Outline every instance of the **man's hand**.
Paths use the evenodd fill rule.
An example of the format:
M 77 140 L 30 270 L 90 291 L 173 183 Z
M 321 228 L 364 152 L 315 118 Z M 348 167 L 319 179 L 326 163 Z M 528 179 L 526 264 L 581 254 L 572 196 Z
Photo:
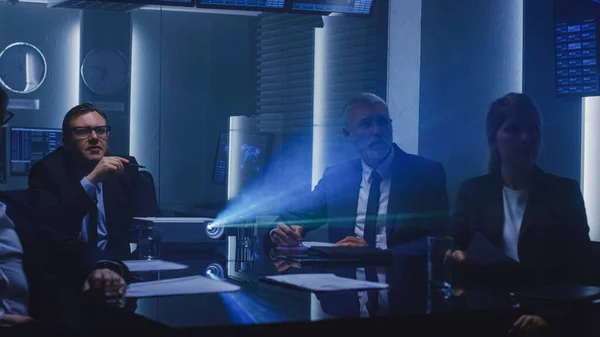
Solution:
M 461 264 L 465 262 L 467 259 L 467 253 L 463 251 L 459 250 L 457 250 L 452 253 L 452 259 L 456 262 Z
M 297 226 L 293 225 L 290 227 L 284 223 L 280 222 L 274 230 L 270 234 L 272 242 L 279 246 L 286 246 L 288 247 L 293 246 L 297 246 L 301 243 L 303 231 L 303 226 Z
M 348 236 L 347 237 L 341 240 L 334 244 L 334 246 L 345 247 L 361 247 L 368 246 L 368 243 L 363 239 L 358 237 Z
M 12 326 L 29 322 L 33 320 L 32 318 L 28 316 L 16 315 L 8 314 L 4 314 L 0 320 L 0 326 Z
M 291 262 L 283 260 L 277 260 L 273 262 L 278 272 L 283 272 L 291 268 L 300 268 L 300 264 L 299 263 Z
M 547 328 L 548 324 L 542 317 L 534 315 L 522 315 L 513 325 L 513 327 L 509 330 L 509 334 L 528 333 L 536 333 L 542 331 Z
M 127 159 L 115 156 L 104 156 L 98 163 L 94 169 L 87 177 L 92 184 L 96 184 L 103 181 L 108 175 L 115 174 L 120 174 L 124 169 L 124 164 L 130 163 Z
M 117 299 L 122 298 L 125 296 L 127 285 L 125 281 L 121 276 L 109 269 L 97 269 L 92 271 L 84 283 L 83 288 L 83 292 L 92 291 L 108 299 Z

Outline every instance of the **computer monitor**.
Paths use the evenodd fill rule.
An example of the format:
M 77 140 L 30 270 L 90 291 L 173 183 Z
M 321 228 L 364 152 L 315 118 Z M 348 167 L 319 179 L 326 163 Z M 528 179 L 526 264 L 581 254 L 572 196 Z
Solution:
M 216 184 L 226 184 L 227 182 L 228 167 L 229 147 L 229 132 L 224 132 L 220 134 L 217 150 L 217 153 L 215 157 L 213 176 L 212 182 Z
M 596 0 L 555 0 L 554 6 L 555 16 L 555 56 L 556 66 L 555 70 L 556 86 L 557 95 L 596 96 L 600 95 L 599 77 L 600 71 L 600 45 L 600 3 Z
M 352 14 L 367 15 L 371 13 L 371 11 L 373 0 L 293 0 L 292 5 L 292 10 L 295 11 L 318 12 L 325 13 L 337 13 Z
M 261 181 L 259 178 L 263 178 L 270 154 L 271 150 L 272 135 L 265 133 L 250 133 L 245 135 L 244 136 L 240 150 L 241 159 L 240 161 L 242 177 L 242 181 L 246 184 Z
M 62 145 L 62 129 L 36 128 L 27 128 L 13 127 L 10 131 L 10 174 L 17 176 L 27 176 L 33 164 L 41 159 Z
M 239 170 L 240 169 L 242 173 L 242 181 L 249 182 L 254 181 L 255 179 L 263 176 L 271 150 L 272 135 L 264 133 L 249 133 L 243 135 L 243 139 L 239 153 L 241 157 Z M 220 184 L 227 184 L 228 180 L 229 154 L 230 150 L 229 143 L 229 133 L 225 132 L 220 134 L 213 174 L 213 183 Z
M 8 176 L 6 161 L 6 148 L 7 144 L 6 139 L 7 139 L 6 134 L 6 128 L 4 127 L 0 127 L 0 183 L 6 183 L 7 181 L 7 174 Z
M 204 8 L 215 8 L 222 9 L 245 10 L 276 11 L 280 11 L 284 10 L 286 0 L 197 0 L 197 7 Z

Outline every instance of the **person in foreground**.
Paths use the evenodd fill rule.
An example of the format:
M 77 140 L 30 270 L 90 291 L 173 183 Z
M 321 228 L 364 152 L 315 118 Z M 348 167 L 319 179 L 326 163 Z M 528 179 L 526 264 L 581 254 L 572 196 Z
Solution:
M 346 105 L 344 111 L 346 122 L 343 132 L 345 139 L 354 145 L 361 158 L 327 168 L 322 178 L 312 193 L 291 212 L 281 215 L 281 221 L 269 234 L 273 243 L 279 246 L 295 246 L 300 244 L 304 233 L 328 222 L 329 240 L 337 246 L 369 246 L 385 249 L 391 246 L 419 239 L 425 236 L 443 233 L 448 210 L 445 170 L 441 164 L 418 156 L 408 154 L 393 143 L 392 123 L 387 104 L 379 97 L 369 92 L 355 95 Z
M 53 227 L 68 237 L 81 240 L 107 251 L 112 256 L 124 259 L 129 255 L 130 232 L 134 216 L 160 216 L 153 184 L 139 172 L 135 158 L 127 156 L 120 157 L 108 155 L 110 129 L 106 115 L 90 104 L 81 104 L 71 109 L 64 118 L 62 128 L 64 145 L 34 164 L 30 172 L 28 193 L 31 204 L 43 216 L 51 221 Z
M 487 137 L 490 151 L 489 174 L 468 180 L 463 183 L 458 193 L 451 232 L 458 250 L 452 253 L 454 260 L 463 263 L 470 261 L 467 249 L 475 233 L 479 233 L 514 261 L 514 269 L 507 269 L 515 272 L 503 272 L 505 279 L 519 283 L 536 285 L 566 282 L 577 282 L 581 278 L 587 250 L 590 244 L 589 231 L 583 198 L 577 181 L 546 173 L 535 164 L 541 141 L 541 117 L 533 101 L 524 94 L 511 93 L 492 103 L 487 116 Z
M 42 218 L 37 217 L 34 211 L 27 205 L 14 200 L 4 193 L 0 193 L 0 326 L 7 326 L 29 322 L 36 319 L 44 319 L 59 320 L 63 309 L 73 303 L 65 303 L 66 297 L 61 296 L 84 293 L 98 295 L 92 297 L 104 301 L 107 299 L 116 300 L 124 298 L 127 285 L 124 277 L 128 277 L 128 270 L 122 263 L 108 259 L 106 255 L 82 242 L 70 240 L 48 227 L 44 226 Z M 0 120 L 5 124 L 4 114 L 8 103 L 8 97 L 0 87 Z

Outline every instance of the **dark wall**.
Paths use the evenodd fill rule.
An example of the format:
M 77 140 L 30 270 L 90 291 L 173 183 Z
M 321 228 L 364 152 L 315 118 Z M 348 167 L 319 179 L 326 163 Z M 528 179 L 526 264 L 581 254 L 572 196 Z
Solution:
M 422 0 L 421 71 L 419 129 L 419 155 L 443 162 L 447 174 L 449 195 L 452 204 L 460 183 L 468 178 L 486 173 L 488 153 L 485 132 L 486 109 L 493 100 L 511 91 L 520 91 L 522 74 L 522 9 L 520 1 L 474 0 Z
M 173 210 L 187 210 L 191 205 L 206 206 L 226 202 L 226 186 L 212 184 L 213 167 L 220 133 L 228 130 L 229 115 L 252 115 L 254 87 L 252 80 L 254 72 L 254 62 L 253 41 L 255 17 L 163 11 L 159 17 L 154 11 L 141 11 L 133 14 L 133 32 L 156 32 L 161 35 L 141 34 L 132 42 L 136 47 L 134 61 L 146 54 L 154 54 L 152 62 L 147 62 L 137 71 L 132 79 L 133 91 L 156 93 L 160 96 L 141 96 L 160 104 L 158 114 L 155 106 L 143 105 L 147 110 L 138 104 L 140 98 L 132 97 L 132 112 L 136 119 L 143 119 L 147 113 L 150 120 L 134 126 L 143 128 L 134 132 L 135 152 L 146 153 L 142 157 L 155 162 L 151 157 L 158 157 L 158 165 L 150 168 L 159 187 L 161 207 Z M 145 142 L 147 136 L 151 141 Z M 160 57 L 155 57 L 158 51 Z
M 16 94 L 9 91 L 9 98 L 16 99 L 39 100 L 39 110 L 32 110 L 12 109 L 15 115 L 9 126 L 20 127 L 33 127 L 60 128 L 64 114 L 73 106 L 79 102 L 79 33 L 81 17 L 80 11 L 67 9 L 50 9 L 42 4 L 25 4 L 11 5 L 0 1 L 0 50 L 15 42 L 26 42 L 35 45 L 45 56 L 47 64 L 47 76 L 40 88 L 30 94 Z M 27 187 L 27 176 L 8 176 L 8 182 L 0 189 L 22 189 Z
M 580 180 L 581 172 L 581 153 L 582 99 L 574 97 L 558 97 L 555 93 L 555 63 L 553 7 L 553 1 L 541 0 L 524 0 L 524 29 L 523 92 L 531 96 L 535 101 L 542 115 L 544 124 L 543 131 L 543 145 L 539 160 L 540 166 L 547 171 L 574 179 Z
M 127 13 L 91 10 L 86 10 L 82 12 L 81 33 L 81 63 L 91 51 L 97 48 L 116 50 L 123 55 L 130 65 L 131 39 L 131 15 Z M 124 87 L 112 95 L 100 95 L 93 92 L 87 87 L 83 80 L 80 80 L 80 102 L 91 102 L 107 115 L 108 121 L 112 129 L 110 137 L 110 152 L 121 155 L 129 154 L 129 127 L 130 117 L 129 113 L 130 99 L 130 81 Z

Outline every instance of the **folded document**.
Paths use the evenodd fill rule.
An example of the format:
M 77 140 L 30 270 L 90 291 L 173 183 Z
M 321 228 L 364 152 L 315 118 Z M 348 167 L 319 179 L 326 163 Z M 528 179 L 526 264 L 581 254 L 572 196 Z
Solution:
M 271 276 L 267 276 L 264 278 L 268 281 L 287 285 L 298 288 L 316 292 L 335 291 L 363 290 L 372 289 L 385 289 L 390 286 L 387 284 L 372 282 L 340 277 L 330 273 L 323 274 L 319 273 L 314 274 L 295 274 Z
M 145 282 L 133 283 L 128 286 L 126 297 L 132 297 L 136 298 L 145 297 L 173 296 L 174 295 L 201 294 L 239 291 L 240 287 L 221 281 L 212 279 L 202 276 L 191 276 L 186 277 Z
M 128 268 L 132 272 L 142 272 L 176 270 L 185 269 L 189 266 L 181 264 L 172 262 L 158 260 L 128 260 L 123 262 Z

